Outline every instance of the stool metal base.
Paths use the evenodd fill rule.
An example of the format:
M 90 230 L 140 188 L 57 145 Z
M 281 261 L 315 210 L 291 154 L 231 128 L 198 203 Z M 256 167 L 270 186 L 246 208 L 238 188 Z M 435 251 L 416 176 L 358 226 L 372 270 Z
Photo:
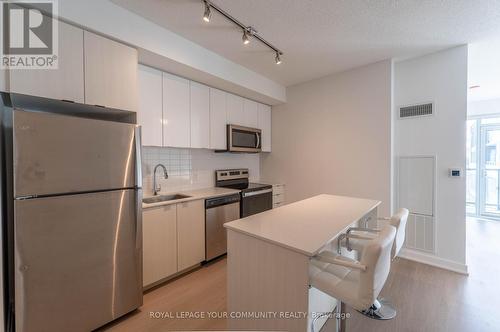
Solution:
M 376 300 L 374 304 L 368 309 L 359 312 L 368 317 L 373 319 L 380 320 L 388 320 L 393 319 L 396 315 L 396 310 L 392 304 L 388 301 L 382 298 Z

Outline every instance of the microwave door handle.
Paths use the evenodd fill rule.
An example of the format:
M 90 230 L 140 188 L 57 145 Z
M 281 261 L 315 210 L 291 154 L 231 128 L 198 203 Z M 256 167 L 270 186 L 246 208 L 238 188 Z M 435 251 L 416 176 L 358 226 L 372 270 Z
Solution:
M 258 133 L 256 133 L 257 141 L 256 148 L 258 149 L 260 145 L 260 134 Z

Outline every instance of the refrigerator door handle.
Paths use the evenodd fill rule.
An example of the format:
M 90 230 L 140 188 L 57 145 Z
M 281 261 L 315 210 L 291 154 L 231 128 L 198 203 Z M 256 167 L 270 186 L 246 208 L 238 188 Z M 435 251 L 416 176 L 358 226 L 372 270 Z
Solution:
M 143 241 L 142 234 L 142 200 L 143 196 L 142 189 L 137 189 L 135 193 L 136 195 L 136 223 L 135 227 L 136 233 L 136 249 L 141 251 L 140 252 L 142 253 L 142 239 Z M 141 258 L 142 260 L 142 255 Z
M 141 138 L 142 136 L 142 127 L 138 125 L 135 128 L 135 141 L 136 163 L 136 193 L 136 248 L 142 252 L 142 200 L 143 196 L 142 187 L 142 142 Z
M 135 128 L 135 141 L 136 163 L 135 167 L 136 171 L 136 187 L 138 188 L 142 188 L 142 142 L 141 138 L 142 134 L 142 127 L 138 125 Z

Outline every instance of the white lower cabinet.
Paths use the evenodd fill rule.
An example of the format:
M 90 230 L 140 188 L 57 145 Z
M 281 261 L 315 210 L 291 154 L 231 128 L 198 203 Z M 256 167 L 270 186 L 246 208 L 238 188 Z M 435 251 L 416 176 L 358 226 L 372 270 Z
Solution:
M 205 215 L 204 200 L 199 200 L 177 204 L 177 243 L 178 253 L 177 268 L 180 271 L 193 266 L 205 260 Z
M 143 210 L 143 287 L 151 286 L 190 267 L 197 265 L 205 260 L 205 216 L 204 199 L 175 204 L 172 204 L 149 208 Z
M 154 283 L 176 273 L 177 269 L 177 218 L 176 205 L 172 204 L 144 210 L 143 213 L 143 285 L 146 286 Z

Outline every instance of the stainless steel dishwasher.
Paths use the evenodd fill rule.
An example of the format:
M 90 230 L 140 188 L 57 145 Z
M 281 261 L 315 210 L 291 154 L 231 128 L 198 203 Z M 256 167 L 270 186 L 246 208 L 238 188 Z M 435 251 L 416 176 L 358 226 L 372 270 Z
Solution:
M 235 220 L 240 218 L 240 193 L 205 200 L 206 213 L 205 218 L 206 225 L 205 230 L 206 242 L 206 262 L 224 254 L 227 252 L 227 236 L 225 228 L 223 226 L 224 223 Z

